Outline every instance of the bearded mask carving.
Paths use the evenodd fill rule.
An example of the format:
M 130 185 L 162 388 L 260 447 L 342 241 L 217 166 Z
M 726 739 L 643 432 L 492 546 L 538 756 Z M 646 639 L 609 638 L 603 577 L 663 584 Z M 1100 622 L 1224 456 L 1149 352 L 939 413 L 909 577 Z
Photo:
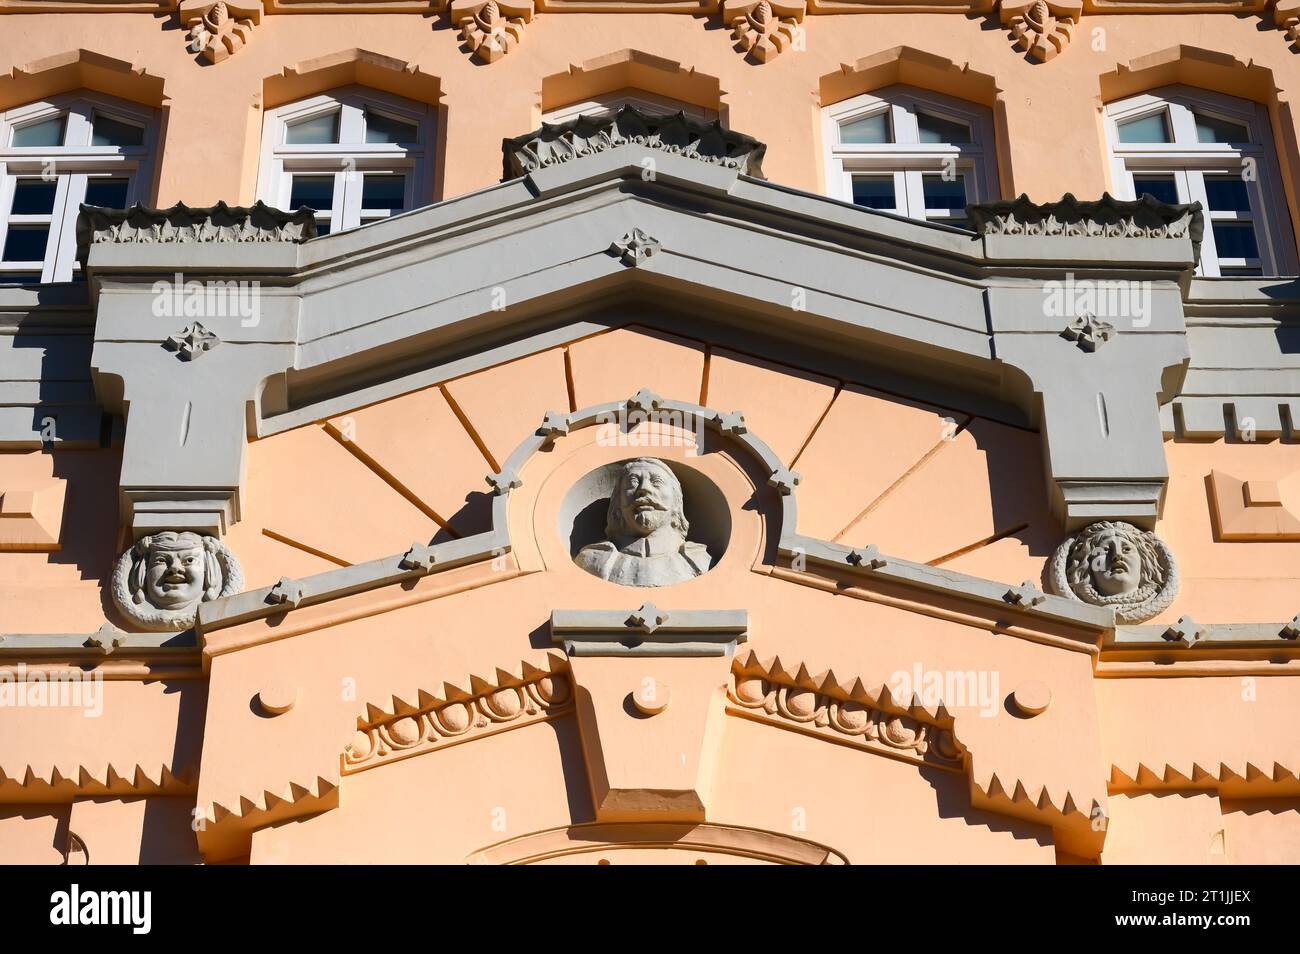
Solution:
M 711 559 L 704 544 L 688 540 L 689 524 L 684 512 L 684 496 L 680 481 L 668 465 L 656 458 L 639 458 L 623 464 L 608 506 L 605 530 L 606 540 L 583 547 L 574 561 L 586 571 L 612 582 L 635 586 L 664 586 L 693 578 L 709 570 Z

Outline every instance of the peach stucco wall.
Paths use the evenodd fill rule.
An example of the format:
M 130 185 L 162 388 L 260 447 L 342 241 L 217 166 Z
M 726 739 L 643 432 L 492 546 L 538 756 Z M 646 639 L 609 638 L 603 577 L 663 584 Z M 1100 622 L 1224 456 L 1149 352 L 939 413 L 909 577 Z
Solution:
M 622 606 L 628 594 L 577 569 L 554 528 L 565 487 L 619 451 L 580 431 L 529 463 L 511 503 L 512 552 L 501 561 L 448 571 L 409 587 L 385 588 L 222 630 L 205 640 L 208 669 L 150 682 L 122 667 L 105 683 L 104 718 L 30 708 L 0 722 L 0 798 L 43 802 L 0 814 L 0 859 L 34 861 L 66 848 L 71 830 L 93 864 L 98 860 L 321 861 L 464 861 L 495 845 L 594 822 L 589 763 L 573 714 L 539 719 L 340 778 L 340 756 L 363 714 L 555 663 L 545 624 L 551 609 Z M 946 699 L 971 758 L 962 772 L 907 764 L 779 724 L 728 715 L 712 756 L 707 821 L 823 847 L 852 862 L 1293 861 L 1300 803 L 1293 793 L 1255 798 L 1253 765 L 1288 789 L 1293 679 L 1223 677 L 1096 678 L 1088 647 L 1061 629 L 1032 630 L 942 599 L 929 603 L 849 589 L 839 592 L 764 563 L 773 514 L 742 465 L 716 453 L 693 461 L 680 446 L 654 450 L 707 473 L 729 500 L 733 524 L 728 550 L 707 576 L 655 593 L 665 609 L 745 607 L 750 619 L 749 650 L 794 672 L 833 673 L 835 682 L 878 685 L 911 670 L 996 673 L 997 689 L 985 706 Z M 611 369 L 636 365 L 641 385 L 673 398 L 744 410 L 749 427 L 804 476 L 798 490 L 800 530 L 1012 584 L 1038 577 L 1060 530 L 1047 513 L 1035 434 L 954 408 L 938 407 L 701 341 L 627 326 L 250 444 L 244 515 L 225 540 L 242 558 L 249 588 L 401 552 L 414 540 L 473 533 L 487 526 L 482 480 L 547 411 L 624 398 L 628 381 Z M 1210 468 L 1271 479 L 1295 463 L 1286 445 L 1169 444 L 1170 493 L 1160 531 L 1184 562 L 1186 588 L 1167 615 L 1208 622 L 1290 618 L 1297 570 L 1285 544 L 1215 543 L 1204 479 Z M 108 506 L 77 538 L 78 554 L 0 554 L 0 602 L 14 630 L 88 632 L 104 623 L 103 586 L 119 535 Z M 111 484 L 116 456 L 109 451 L 55 453 L 55 471 L 74 476 L 101 462 L 98 480 L 70 484 L 68 505 L 93 509 Z M 1102 807 L 1110 829 L 1103 848 L 1062 817 L 1011 797 L 1077 805 Z M 1032 680 L 1051 688 L 1051 708 L 1031 720 L 1014 715 L 1003 697 Z M 255 705 L 261 691 L 288 686 L 299 701 L 289 713 L 269 720 Z M 611 863 L 649 858 L 612 845 L 600 848 Z M 641 755 L 634 727 L 615 748 L 626 758 Z M 80 779 L 100 796 L 73 796 L 63 779 Z M 719 852 L 708 863 L 752 856 Z
M 221 631 L 205 648 L 206 669 L 160 672 L 106 660 L 102 719 L 56 709 L 19 709 L 0 720 L 0 862 L 273 861 L 465 861 L 502 842 L 597 821 L 589 758 L 573 713 L 533 721 L 354 774 L 341 774 L 340 757 L 366 712 L 554 663 L 545 623 L 551 609 L 623 606 L 627 594 L 576 569 L 553 533 L 561 489 L 605 458 L 590 440 L 536 462 L 510 516 L 515 550 L 499 567 L 481 565 L 295 612 L 286 625 L 261 620 Z M 823 192 L 819 107 L 898 81 L 968 97 L 994 109 L 1002 195 L 1093 197 L 1110 187 L 1099 108 L 1104 101 L 1177 81 L 1255 99 L 1270 110 L 1293 223 L 1297 208 L 1300 58 L 1265 20 L 1224 15 L 1086 16 L 1067 51 L 1047 65 L 1030 64 L 995 24 L 957 15 L 808 16 L 805 47 L 760 66 L 745 61 L 715 20 L 671 14 L 538 15 L 518 48 L 490 67 L 472 61 L 442 15 L 265 16 L 247 47 L 219 66 L 200 65 L 168 20 L 140 14 L 0 15 L 0 110 L 85 84 L 163 109 L 155 205 L 256 199 L 262 108 L 357 76 L 438 105 L 438 151 L 429 193 L 445 199 L 498 181 L 501 140 L 536 128 L 543 108 L 632 85 L 718 109 L 730 127 L 767 143 L 765 172 L 776 183 Z M 1293 862 L 1300 857 L 1300 793 L 1294 783 L 1294 680 L 1247 671 L 1111 678 L 1074 634 L 1048 626 L 1036 631 L 940 598 L 931 603 L 813 583 L 763 560 L 773 529 L 742 466 L 718 459 L 709 464 L 734 513 L 734 544 L 710 575 L 655 596 L 670 609 L 746 607 L 752 651 L 787 668 L 875 686 L 912 667 L 998 674 L 995 711 L 953 703 L 956 733 L 970 756 L 960 771 L 910 764 L 783 725 L 729 715 L 711 753 L 707 821 L 827 848 L 852 862 Z M 242 518 L 227 534 L 251 589 L 401 552 L 415 541 L 469 535 L 488 526 L 485 473 L 495 470 L 544 414 L 624 398 L 636 387 L 745 414 L 750 428 L 799 474 L 800 532 L 1010 584 L 1039 579 L 1061 529 L 1047 508 L 1038 434 L 955 407 L 943 407 L 724 345 L 623 327 L 249 444 Z M 1216 469 L 1241 479 L 1278 480 L 1300 470 L 1294 444 L 1169 443 L 1166 509 L 1156 528 L 1181 563 L 1181 596 L 1155 622 L 1279 622 L 1295 615 L 1300 546 L 1217 539 L 1206 477 Z M 118 519 L 117 449 L 0 455 L 0 481 L 65 481 L 62 548 L 52 553 L 0 553 L 0 633 L 89 633 L 118 620 L 105 593 L 112 560 L 125 543 Z M 1050 687 L 1053 705 L 1034 720 L 1014 715 L 1004 697 L 1031 680 Z M 254 706 L 260 691 L 288 686 L 299 700 L 290 713 L 269 719 Z M 66 65 L 77 50 L 114 58 L 143 72 Z M 400 71 L 355 67 L 354 47 L 398 62 Z M 1094 802 L 1109 820 L 1104 845 L 1086 832 Z M 640 755 L 629 729 L 620 758 Z M 610 845 L 605 860 L 633 860 Z
M 445 19 L 406 15 L 268 16 L 254 29 L 250 45 L 217 66 L 199 65 L 185 47 L 184 33 L 146 15 L 6 15 L 0 35 L 0 74 L 80 49 L 105 54 L 145 69 L 153 84 L 98 74 L 98 83 L 136 89 L 135 97 L 152 97 L 160 80 L 166 123 L 156 199 L 158 205 L 250 202 L 255 198 L 260 129 L 268 82 L 353 47 L 395 59 L 416 72 L 389 80 L 419 99 L 441 88 L 441 148 L 432 194 L 446 198 L 491 184 L 499 179 L 501 139 L 533 130 L 539 122 L 545 81 L 629 48 L 679 65 L 680 70 L 643 70 L 666 93 L 689 91 L 689 99 L 715 98 L 731 127 L 769 144 L 764 167 L 772 181 L 811 191 L 823 190 L 818 107 L 861 91 L 899 81 L 942 89 L 994 107 L 1004 196 L 1025 192 L 1039 202 L 1070 192 L 1092 198 L 1110 186 L 1099 109 L 1103 101 L 1172 82 L 1189 83 L 1255 99 L 1270 109 L 1294 222 L 1300 121 L 1290 106 L 1300 71 L 1283 35 L 1255 17 L 1202 14 L 1085 17 L 1067 51 L 1046 65 L 1034 64 L 1012 48 L 1005 29 L 955 14 L 810 16 L 805 19 L 806 47 L 757 66 L 737 52 L 728 32 L 695 17 L 670 14 L 542 14 L 532 20 L 519 47 L 489 67 L 471 60 Z M 627 85 L 627 71 L 592 71 L 582 83 L 547 83 L 547 108 L 559 106 L 552 91 L 598 93 Z M 0 79 L 0 109 L 19 104 L 48 91 L 37 76 Z M 321 92 L 329 83 L 308 76 L 286 87 L 301 93 Z M 912 51 L 903 67 L 889 65 L 904 46 Z M 862 77 L 842 76 L 844 67 L 862 67 Z M 699 79 L 683 80 L 678 74 L 694 70 Z

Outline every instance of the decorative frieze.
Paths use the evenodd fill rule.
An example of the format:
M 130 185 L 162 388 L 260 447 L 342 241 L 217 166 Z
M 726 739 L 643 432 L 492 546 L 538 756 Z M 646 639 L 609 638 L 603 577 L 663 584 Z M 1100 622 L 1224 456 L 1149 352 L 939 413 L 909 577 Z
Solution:
M 887 685 L 868 690 L 859 679 L 842 684 L 831 670 L 814 676 L 802 665 L 792 671 L 777 658 L 762 660 L 752 651 L 735 655 L 728 693 L 729 711 L 841 743 L 855 744 L 863 748 L 916 762 L 960 769 L 966 748 L 955 737 L 952 717 L 941 704 L 933 709 L 894 699 Z
M 652 114 L 626 104 L 616 112 L 605 116 L 583 116 L 558 124 L 545 124 L 537 131 L 503 142 L 503 180 L 518 178 L 548 167 L 630 144 L 639 145 L 761 178 L 765 145 L 748 136 L 724 129 L 718 121 L 707 122 L 693 119 L 680 112 L 673 114 Z
M 1097 201 L 1082 201 L 1067 193 L 1060 201 L 1034 204 L 1025 193 L 1013 200 L 973 204 L 967 207 L 977 231 L 982 235 L 1010 235 L 1060 237 L 1135 238 L 1189 238 L 1196 244 L 1202 239 L 1203 221 L 1200 203 L 1182 204 L 1163 203 L 1148 195 L 1136 200 L 1120 200 L 1106 193 Z
M 369 707 L 367 716 L 358 720 L 357 731 L 342 755 L 342 774 L 351 774 L 473 738 L 570 713 L 574 701 L 569 675 L 560 659 L 547 656 L 548 670 L 525 664 L 517 676 L 498 669 L 494 682 L 471 676 L 469 690 L 446 684 L 440 694 L 421 693 L 417 705 L 396 702 L 389 711 Z
M 522 41 L 524 27 L 532 18 L 535 9 L 532 0 L 468 0 L 464 2 L 453 0 L 450 13 L 452 21 L 459 29 L 462 37 L 476 59 L 484 63 L 492 63 L 504 56 Z
M 1117 623 L 1138 623 L 1154 617 L 1171 605 L 1178 592 L 1179 578 L 1173 555 L 1165 544 L 1153 533 L 1121 521 L 1099 521 L 1088 526 L 1061 542 L 1053 556 L 1050 567 L 1052 586 L 1057 594 L 1095 605 L 1114 607 Z
M 250 207 L 231 207 L 222 202 L 208 208 L 192 208 L 180 203 L 166 209 L 155 209 L 137 205 L 127 209 L 111 209 L 81 204 L 77 227 L 79 248 L 84 249 L 93 244 L 162 243 L 193 243 L 302 242 L 317 236 L 314 213 L 306 207 L 292 212 L 280 211 L 259 201 Z

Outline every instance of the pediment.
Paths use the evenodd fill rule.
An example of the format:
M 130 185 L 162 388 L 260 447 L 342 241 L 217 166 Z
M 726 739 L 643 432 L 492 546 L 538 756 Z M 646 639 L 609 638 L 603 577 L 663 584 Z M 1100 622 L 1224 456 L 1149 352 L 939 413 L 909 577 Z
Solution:
M 1105 803 L 1074 757 L 1047 758 L 1035 742 L 1055 722 L 1086 718 L 1095 654 L 1111 613 L 1015 583 L 1039 546 L 1018 522 L 1003 536 L 980 528 L 956 547 L 947 524 L 889 527 L 890 497 L 911 510 L 938 484 L 971 493 L 964 510 L 998 514 L 989 483 L 1001 467 L 1021 470 L 1034 434 L 700 341 L 626 326 L 257 442 L 250 447 L 247 510 L 226 541 L 244 556 L 249 580 L 245 593 L 202 605 L 198 628 L 213 687 L 204 762 L 215 782 L 199 790 L 215 821 L 208 851 L 239 850 L 239 834 L 346 802 L 348 785 L 378 786 L 369 776 L 407 777 L 400 763 L 446 758 L 449 748 L 574 724 L 597 702 L 604 746 L 633 745 L 620 699 L 647 677 L 675 687 L 674 718 L 717 709 L 692 746 L 691 771 L 705 779 L 737 720 L 957 777 L 974 810 L 999 812 L 1051 829 L 1084 852 L 1092 803 Z M 610 494 L 607 469 L 649 456 L 682 484 L 690 539 L 712 557 L 695 578 L 653 586 L 622 585 L 587 571 L 575 557 L 601 533 Z M 598 817 L 622 821 L 656 811 L 675 823 L 707 819 L 710 786 L 617 777 L 610 766 L 595 803 Z M 916 681 L 917 698 L 895 698 L 889 679 L 911 679 L 917 665 L 1006 680 L 960 700 Z M 1001 713 L 1015 689 L 1045 680 L 1057 695 L 1051 712 L 1031 718 L 981 718 L 980 711 Z M 994 568 L 985 578 L 890 552 L 907 546 L 936 548 Z M 263 691 L 299 702 L 270 719 L 249 710 Z M 846 460 L 846 438 L 865 440 L 860 466 Z M 740 630 L 723 627 L 728 606 L 746 607 Z M 617 399 L 629 366 L 639 369 L 636 392 Z M 580 765 L 601 763 L 585 729 Z M 1079 738 L 1096 748 L 1093 718 Z M 556 623 L 559 606 L 584 623 Z

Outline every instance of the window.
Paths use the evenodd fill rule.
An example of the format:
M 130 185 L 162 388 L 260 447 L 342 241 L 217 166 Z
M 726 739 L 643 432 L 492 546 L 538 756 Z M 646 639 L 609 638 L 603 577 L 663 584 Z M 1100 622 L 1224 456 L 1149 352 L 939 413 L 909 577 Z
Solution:
M 626 89 L 593 97 L 589 100 L 570 104 L 547 111 L 542 116 L 543 122 L 555 124 L 566 122 L 582 115 L 603 115 L 615 112 L 624 105 L 631 105 L 647 113 L 662 114 L 674 114 L 681 111 L 689 118 L 701 121 L 712 121 L 719 118 L 718 111 L 673 99 L 637 89 Z
M 998 195 L 991 115 L 984 107 L 904 87 L 893 87 L 828 106 L 823 112 L 828 188 L 832 196 L 867 208 L 968 229 L 966 204 L 993 199 Z
M 352 228 L 419 207 L 430 202 L 434 130 L 430 107 L 367 89 L 350 88 L 269 110 L 265 118 L 259 191 L 262 200 L 277 208 L 292 210 L 305 206 L 315 210 L 320 235 Z
M 120 208 L 149 200 L 156 125 L 154 110 L 89 93 L 60 96 L 0 113 L 0 283 L 72 281 L 77 274 L 75 225 L 80 203 Z
M 1105 114 L 1112 159 L 1112 180 L 1120 197 L 1135 198 L 1148 194 L 1168 203 L 1200 202 L 1205 211 L 1206 226 L 1197 273 L 1208 277 L 1277 275 L 1294 271 L 1294 258 L 1266 112 L 1254 103 L 1191 88 L 1171 87 L 1110 104 Z

